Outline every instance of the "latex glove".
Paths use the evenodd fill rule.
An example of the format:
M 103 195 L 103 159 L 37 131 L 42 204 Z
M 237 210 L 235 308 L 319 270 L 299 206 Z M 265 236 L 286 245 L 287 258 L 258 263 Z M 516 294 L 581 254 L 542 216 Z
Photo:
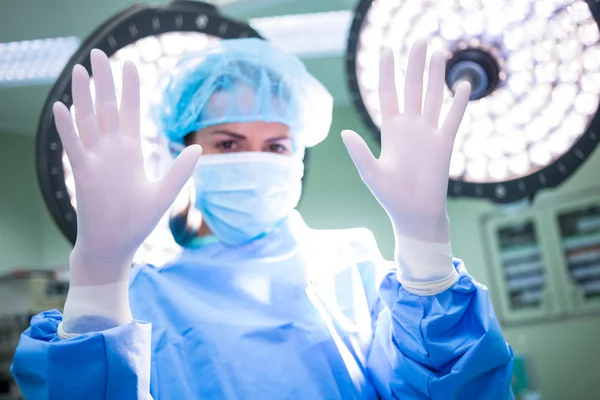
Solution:
M 375 158 L 362 138 L 353 131 L 342 131 L 343 140 L 362 179 L 388 214 L 393 225 L 396 238 L 396 258 L 400 265 L 399 278 L 416 292 L 421 292 L 421 286 L 428 294 L 431 282 L 438 282 L 437 288 L 450 285 L 456 280 L 449 240 L 449 225 L 446 209 L 446 197 L 453 144 L 469 98 L 470 86 L 466 81 L 459 85 L 452 104 L 441 127 L 439 123 L 443 100 L 445 80 L 445 56 L 439 51 L 432 55 L 425 98 L 423 103 L 423 85 L 427 46 L 426 40 L 417 40 L 410 52 L 407 69 L 404 94 L 404 110 L 400 113 L 395 82 L 393 52 L 388 49 L 383 52 L 380 63 L 379 92 L 382 116 L 381 139 L 381 153 L 379 158 Z
M 129 274 L 133 257 L 139 247 L 156 226 L 192 174 L 201 152 L 200 146 L 190 146 L 181 153 L 165 176 L 158 182 L 149 181 L 145 172 L 140 133 L 140 84 L 137 69 L 133 63 L 127 62 L 123 66 L 121 103 L 118 108 L 109 60 L 102 51 L 94 49 L 91 53 L 92 70 L 95 80 L 95 107 L 92 100 L 89 75 L 81 64 L 74 67 L 72 77 L 72 90 L 78 136 L 68 109 L 64 104 L 56 102 L 53 109 L 57 129 L 73 170 L 77 205 L 77 239 L 70 258 L 70 288 L 64 314 L 64 321 L 84 315 L 98 315 L 124 323 L 131 319 L 127 295 Z

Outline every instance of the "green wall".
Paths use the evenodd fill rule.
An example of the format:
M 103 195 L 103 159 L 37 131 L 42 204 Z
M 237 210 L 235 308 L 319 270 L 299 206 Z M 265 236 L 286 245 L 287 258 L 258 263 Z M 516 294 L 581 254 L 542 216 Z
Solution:
M 51 219 L 42 201 L 35 174 L 34 161 L 34 138 L 0 134 L 0 178 L 2 193 L 0 197 L 0 272 L 19 266 L 48 267 L 66 265 L 70 247 Z M 330 135 L 322 144 L 311 150 L 305 192 L 300 208 L 309 225 L 316 228 L 330 228 L 367 227 L 375 233 L 383 254 L 390 259 L 393 254 L 393 235 L 387 217 L 361 181 L 341 141 L 340 130 L 350 128 L 366 136 L 374 151 L 379 150 L 350 107 L 335 108 L 333 125 Z M 552 400 L 600 398 L 600 379 L 594 361 L 600 358 L 600 344 L 597 338 L 600 331 L 600 316 L 505 329 L 505 335 L 516 350 L 531 357 L 534 375 L 543 390 L 544 398 Z M 470 272 L 481 282 L 493 288 L 493 283 L 488 273 L 478 221 L 483 214 L 494 210 L 495 206 L 483 201 L 450 199 L 449 205 L 454 253 L 465 261 Z M 594 186 L 598 183 L 597 172 L 600 167 L 600 157 L 597 151 L 594 157 L 567 183 L 558 190 L 542 194 L 546 197 Z
M 0 274 L 4 271 L 18 267 L 38 266 L 41 260 L 42 226 L 39 221 L 43 205 L 37 187 L 35 175 L 33 139 L 29 138 L 9 135 L 0 135 Z
M 387 216 L 370 192 L 362 182 L 346 150 L 341 138 L 341 130 L 351 128 L 365 137 L 375 154 L 378 154 L 378 146 L 371 136 L 360 124 L 353 110 L 348 107 L 339 107 L 334 110 L 334 121 L 329 134 L 325 141 L 309 151 L 306 175 L 306 184 L 302 201 L 299 208 L 307 222 L 312 228 L 341 228 L 364 227 L 371 229 L 377 237 L 381 252 L 388 258 L 393 257 L 393 233 Z
M 65 266 L 68 259 L 70 247 L 52 221 L 43 201 L 37 182 L 34 159 L 35 147 L 34 137 L 0 134 L 0 274 L 18 267 L 32 268 Z

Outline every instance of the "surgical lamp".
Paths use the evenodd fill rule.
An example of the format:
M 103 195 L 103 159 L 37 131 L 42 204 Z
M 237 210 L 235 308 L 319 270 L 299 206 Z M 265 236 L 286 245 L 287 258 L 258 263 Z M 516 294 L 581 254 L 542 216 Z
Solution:
M 508 203 L 532 198 L 539 190 L 559 186 L 580 167 L 596 147 L 600 135 L 598 109 L 600 94 L 600 33 L 598 25 L 600 6 L 597 1 L 567 0 L 466 0 L 446 1 L 424 0 L 361 0 L 357 6 L 349 34 L 346 61 L 347 79 L 353 103 L 365 124 L 379 139 L 381 118 L 377 84 L 379 56 L 385 47 L 391 47 L 396 53 L 397 81 L 398 91 L 402 92 L 407 56 L 412 43 L 421 36 L 429 39 L 429 51 L 441 50 L 447 57 L 445 101 L 447 105 L 458 82 L 466 80 L 472 84 L 472 96 L 453 149 L 448 195 L 485 198 L 497 203 Z

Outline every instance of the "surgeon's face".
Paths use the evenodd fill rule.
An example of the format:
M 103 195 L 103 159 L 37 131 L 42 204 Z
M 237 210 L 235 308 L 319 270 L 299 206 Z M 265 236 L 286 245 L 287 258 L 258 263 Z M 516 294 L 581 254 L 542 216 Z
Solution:
M 217 125 L 205 128 L 189 135 L 185 139 L 185 145 L 198 144 L 203 148 L 203 154 L 217 154 L 235 152 L 268 152 L 291 156 L 292 152 L 292 140 L 289 127 L 281 123 L 256 121 L 258 122 L 230 123 Z

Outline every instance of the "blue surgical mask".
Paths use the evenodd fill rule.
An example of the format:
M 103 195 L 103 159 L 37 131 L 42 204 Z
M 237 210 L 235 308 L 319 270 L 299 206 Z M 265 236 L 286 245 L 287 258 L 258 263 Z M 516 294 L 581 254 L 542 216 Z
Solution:
M 247 243 L 268 233 L 282 222 L 298 204 L 302 189 L 303 163 L 299 158 L 264 152 L 243 152 L 213 155 L 201 155 L 194 176 L 196 192 L 195 207 L 201 211 L 203 219 L 216 237 L 226 244 L 235 245 Z

